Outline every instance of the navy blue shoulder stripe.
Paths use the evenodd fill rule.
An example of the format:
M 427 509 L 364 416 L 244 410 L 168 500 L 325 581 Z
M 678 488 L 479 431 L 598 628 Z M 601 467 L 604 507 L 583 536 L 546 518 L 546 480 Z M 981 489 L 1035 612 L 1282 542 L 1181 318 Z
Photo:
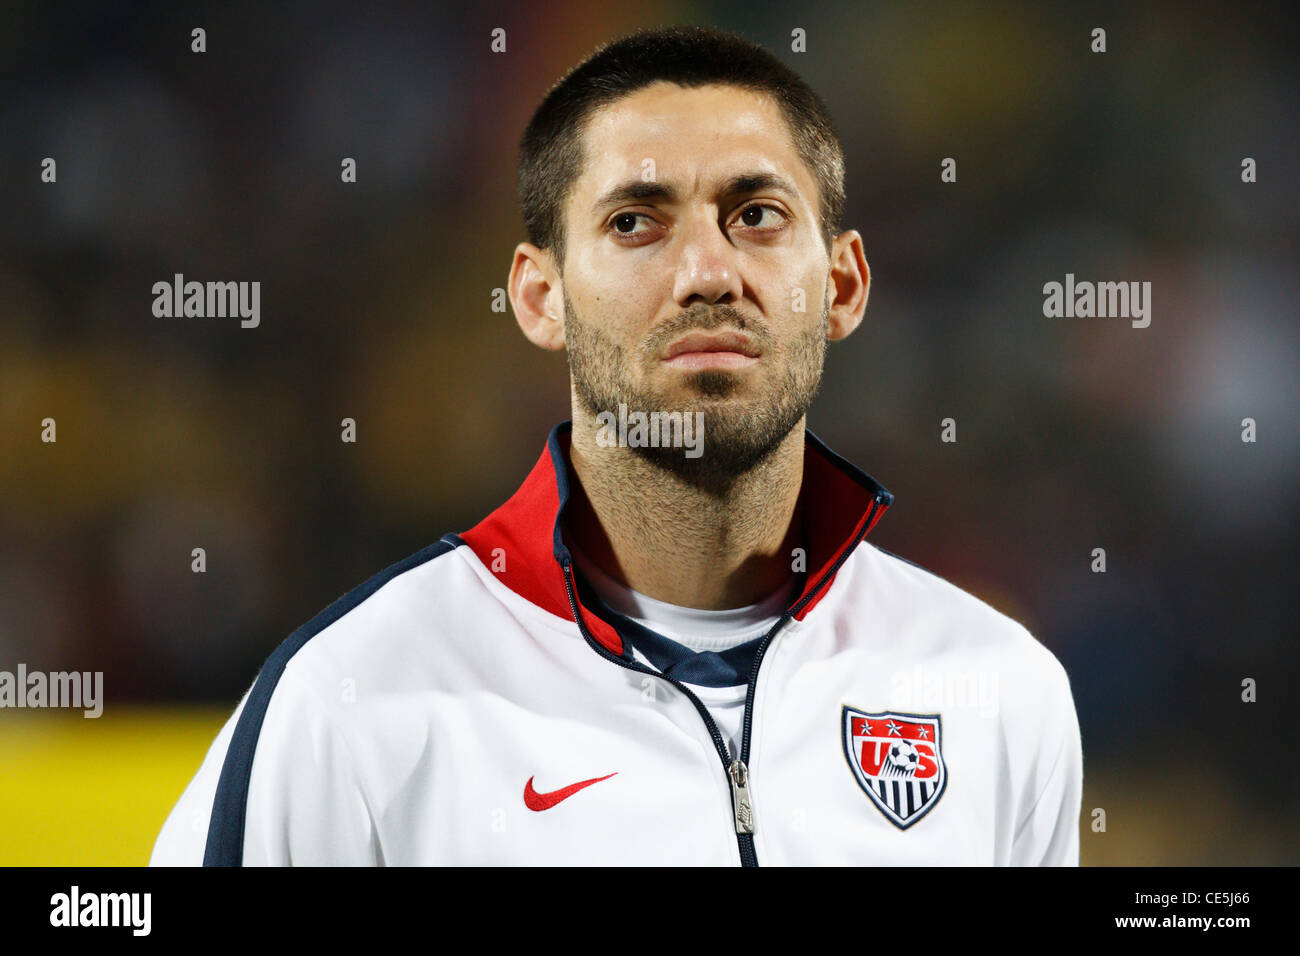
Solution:
M 273 693 L 289 660 L 314 636 L 361 604 L 392 578 L 455 549 L 458 542 L 449 535 L 380 572 L 339 598 L 286 638 L 268 658 L 259 672 L 229 744 L 216 790 L 205 850 L 203 866 L 242 866 L 247 802 L 254 754 L 262 725 Z
M 885 554 L 925 572 L 950 584 L 952 583 L 940 575 L 917 563 L 885 549 L 877 545 L 873 545 L 876 549 Z

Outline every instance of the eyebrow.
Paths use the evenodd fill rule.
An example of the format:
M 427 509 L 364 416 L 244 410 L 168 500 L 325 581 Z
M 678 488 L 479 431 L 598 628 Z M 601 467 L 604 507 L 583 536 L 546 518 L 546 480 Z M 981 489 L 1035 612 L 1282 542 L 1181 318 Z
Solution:
M 679 201 L 677 191 L 670 185 L 655 181 L 648 182 L 633 180 L 614 187 L 603 195 L 592 208 L 597 212 L 626 202 L 654 199 L 672 203 Z M 768 189 L 782 191 L 794 197 L 800 197 L 798 190 L 789 180 L 776 174 L 765 172 L 754 172 L 736 175 L 724 183 L 720 195 L 731 196 L 746 194 Z

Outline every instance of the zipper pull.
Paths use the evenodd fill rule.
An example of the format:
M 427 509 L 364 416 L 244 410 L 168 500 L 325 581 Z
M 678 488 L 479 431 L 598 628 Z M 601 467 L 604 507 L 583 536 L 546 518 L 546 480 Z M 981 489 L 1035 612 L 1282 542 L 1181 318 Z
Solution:
M 728 771 L 731 781 L 736 829 L 737 834 L 754 833 L 754 826 L 752 806 L 748 786 L 748 771 L 746 765 L 737 759 L 729 766 Z

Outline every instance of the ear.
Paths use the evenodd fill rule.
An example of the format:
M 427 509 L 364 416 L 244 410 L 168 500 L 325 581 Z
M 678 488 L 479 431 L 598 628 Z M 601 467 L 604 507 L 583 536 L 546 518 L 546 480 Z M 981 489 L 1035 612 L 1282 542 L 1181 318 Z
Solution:
M 517 322 L 524 334 L 533 344 L 548 350 L 561 350 L 564 346 L 563 291 L 550 254 L 528 243 L 520 243 L 516 248 L 508 282 L 508 292 Z
M 855 230 L 849 230 L 834 238 L 831 250 L 832 299 L 828 314 L 828 339 L 832 341 L 843 339 L 856 329 L 863 317 L 869 293 L 870 273 L 865 258 L 860 234 Z

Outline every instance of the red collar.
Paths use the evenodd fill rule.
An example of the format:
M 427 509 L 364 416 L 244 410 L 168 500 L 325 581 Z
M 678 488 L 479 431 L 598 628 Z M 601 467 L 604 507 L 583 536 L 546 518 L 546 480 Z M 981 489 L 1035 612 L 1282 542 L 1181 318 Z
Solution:
M 568 498 L 572 473 L 568 455 L 572 422 L 564 420 L 552 430 L 545 449 L 519 489 L 508 500 L 460 538 L 488 569 L 492 569 L 504 585 L 530 602 L 562 618 L 575 621 L 575 606 L 591 636 L 613 653 L 624 655 L 624 641 L 612 625 L 580 603 L 572 577 L 572 559 L 562 536 L 561 517 Z M 803 481 L 800 492 L 804 510 L 808 552 L 806 588 L 787 612 L 800 621 L 827 592 L 840 565 L 892 504 L 893 495 L 876 481 L 831 450 L 810 431 L 806 431 Z

